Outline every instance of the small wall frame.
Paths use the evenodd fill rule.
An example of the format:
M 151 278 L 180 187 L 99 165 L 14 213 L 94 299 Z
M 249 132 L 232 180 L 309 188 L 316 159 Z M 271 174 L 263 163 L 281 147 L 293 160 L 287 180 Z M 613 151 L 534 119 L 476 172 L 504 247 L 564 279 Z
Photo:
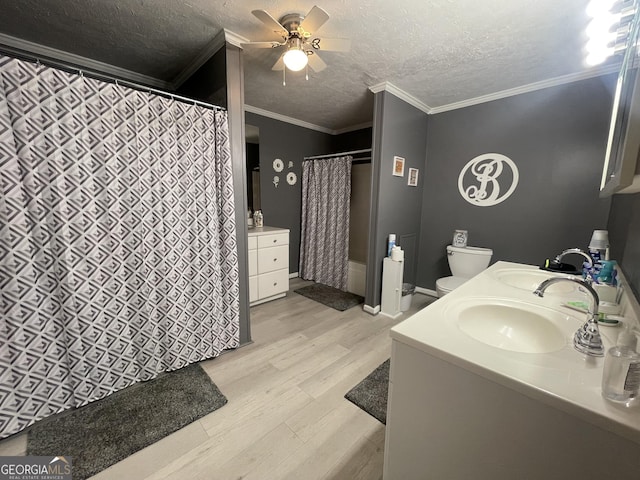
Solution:
M 408 175 L 408 186 L 413 186 L 413 187 L 417 186 L 418 183 L 419 169 L 415 168 L 409 168 Z
M 403 177 L 404 175 L 404 169 L 405 161 L 404 157 L 394 156 L 393 163 L 393 176 L 398 176 Z

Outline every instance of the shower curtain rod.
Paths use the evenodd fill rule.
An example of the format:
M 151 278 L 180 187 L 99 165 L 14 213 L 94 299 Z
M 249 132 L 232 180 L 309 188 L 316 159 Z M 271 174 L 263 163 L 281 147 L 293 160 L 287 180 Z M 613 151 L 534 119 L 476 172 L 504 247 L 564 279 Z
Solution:
M 67 71 L 71 73 L 75 73 L 99 80 L 120 85 L 141 91 L 152 93 L 173 99 L 215 110 L 226 111 L 226 108 L 213 104 L 178 95 L 167 91 L 161 90 L 126 80 L 116 78 L 100 72 L 88 70 L 79 67 L 46 57 L 38 56 L 29 52 L 11 48 L 4 45 L 0 45 L 0 53 L 6 54 L 15 58 Z
M 331 154 L 314 156 L 304 157 L 304 160 L 310 160 L 336 157 L 348 155 L 353 155 L 361 153 L 369 153 L 373 150 L 369 148 L 370 149 L 354 150 L 355 151 L 342 152 Z

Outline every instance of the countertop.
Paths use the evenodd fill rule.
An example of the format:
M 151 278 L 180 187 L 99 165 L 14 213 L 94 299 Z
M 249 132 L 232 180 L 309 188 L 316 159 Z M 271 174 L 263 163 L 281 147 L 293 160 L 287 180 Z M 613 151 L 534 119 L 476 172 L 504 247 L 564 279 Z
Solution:
M 601 428 L 606 429 L 640 444 L 640 407 L 627 407 L 605 400 L 601 395 L 601 383 L 604 357 L 588 357 L 573 348 L 571 334 L 566 340 L 565 346 L 561 350 L 549 353 L 522 353 L 505 350 L 487 345 L 469 336 L 459 329 L 456 322 L 456 310 L 472 299 L 508 299 L 554 310 L 566 316 L 566 321 L 575 323 L 575 330 L 584 322 L 587 316 L 560 305 L 568 300 L 585 300 L 586 296 L 576 290 L 567 294 L 553 293 L 549 288 L 543 299 L 535 296 L 532 292 L 505 284 L 498 279 L 496 273 L 508 269 L 540 270 L 535 266 L 506 262 L 498 262 L 450 293 L 394 327 L 391 331 L 392 338 L 511 389 L 585 420 Z M 614 345 L 621 326 L 601 326 L 600 330 L 606 349 Z
M 265 234 L 271 234 L 289 232 L 290 230 L 285 228 L 265 226 L 261 227 L 248 227 L 248 236 L 257 236 Z

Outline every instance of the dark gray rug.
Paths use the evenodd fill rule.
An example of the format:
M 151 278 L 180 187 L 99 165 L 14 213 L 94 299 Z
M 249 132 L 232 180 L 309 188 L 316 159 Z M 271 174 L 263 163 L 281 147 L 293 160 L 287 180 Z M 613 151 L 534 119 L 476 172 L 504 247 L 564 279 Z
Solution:
M 294 290 L 294 292 L 304 296 L 325 305 L 340 311 L 344 311 L 364 302 L 364 298 L 358 295 L 348 292 L 344 292 L 338 289 L 318 283 L 310 285 Z
M 389 375 L 390 359 L 383 363 L 357 385 L 348 392 L 344 397 L 385 425 L 386 425 L 387 401 L 388 393 Z
M 72 457 L 73 480 L 85 479 L 99 472 L 226 404 L 227 400 L 197 363 L 176 371 L 163 374 L 152 380 L 133 385 L 91 404 L 50 417 L 34 424 L 28 432 L 27 455 L 46 456 L 64 455 Z

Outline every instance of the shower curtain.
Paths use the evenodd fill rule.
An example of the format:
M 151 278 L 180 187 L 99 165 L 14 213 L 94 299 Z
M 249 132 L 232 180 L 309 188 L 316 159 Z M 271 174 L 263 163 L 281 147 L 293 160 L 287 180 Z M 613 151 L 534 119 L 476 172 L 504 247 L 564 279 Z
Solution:
M 0 56 L 0 289 L 2 296 L 0 327 L 0 439 L 52 414 L 102 398 L 126 386 L 219 354 L 222 350 L 239 346 L 238 270 L 231 167 L 226 112 L 217 111 L 36 64 Z
M 347 289 L 349 253 L 349 229 L 352 156 L 346 156 L 335 158 L 310 160 L 303 162 L 302 173 L 302 207 L 300 264 L 299 268 L 301 278 L 315 281 L 345 291 Z

